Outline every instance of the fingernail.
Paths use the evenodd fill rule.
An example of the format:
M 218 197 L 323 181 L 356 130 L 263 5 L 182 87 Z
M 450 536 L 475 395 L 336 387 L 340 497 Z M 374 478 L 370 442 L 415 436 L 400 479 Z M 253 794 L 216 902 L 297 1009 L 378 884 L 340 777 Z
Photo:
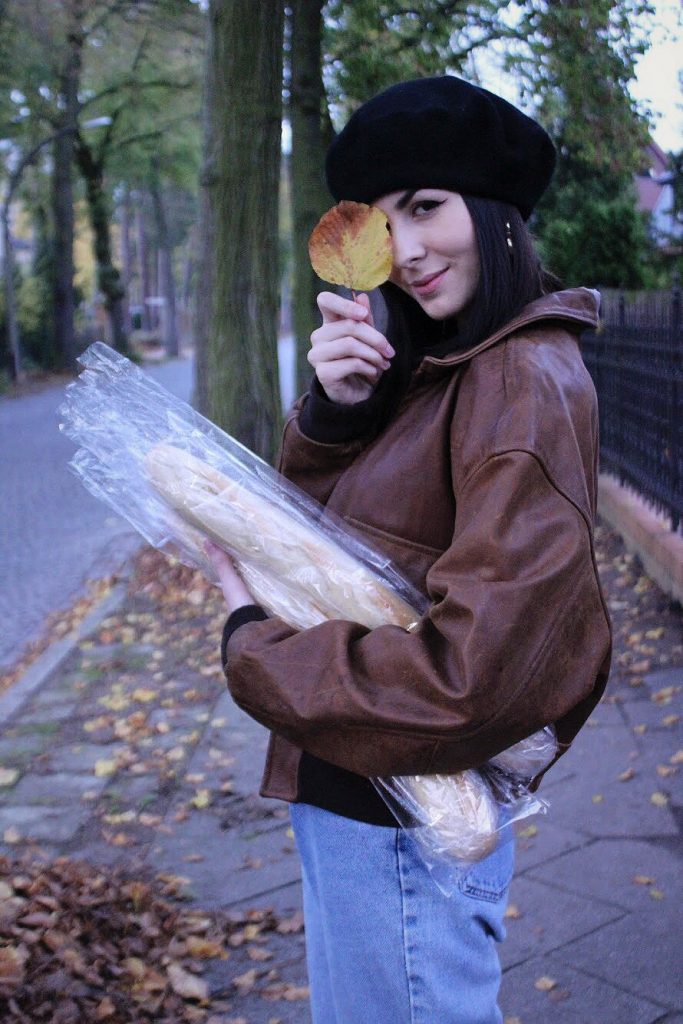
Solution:
M 392 357 L 395 355 L 395 351 L 390 345 L 386 345 L 385 352 L 388 357 Z

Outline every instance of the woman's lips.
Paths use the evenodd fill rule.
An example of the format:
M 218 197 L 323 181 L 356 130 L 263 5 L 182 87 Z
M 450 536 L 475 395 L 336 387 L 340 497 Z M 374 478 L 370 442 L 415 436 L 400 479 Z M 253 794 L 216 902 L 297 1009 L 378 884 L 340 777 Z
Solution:
M 443 270 L 427 276 L 413 283 L 411 287 L 418 295 L 426 295 L 430 294 L 437 289 L 446 273 L 448 268 L 443 269 Z

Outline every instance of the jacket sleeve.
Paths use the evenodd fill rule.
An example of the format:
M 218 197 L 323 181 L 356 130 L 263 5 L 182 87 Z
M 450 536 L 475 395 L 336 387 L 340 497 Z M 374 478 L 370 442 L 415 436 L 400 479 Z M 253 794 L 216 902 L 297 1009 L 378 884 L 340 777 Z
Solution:
M 330 402 L 314 378 L 310 392 L 296 402 L 286 420 L 280 450 L 276 464 L 279 472 L 324 505 L 342 474 L 375 434 L 387 399 L 386 388 L 380 387 L 365 401 L 352 405 L 344 405 Z
M 544 725 L 560 719 L 582 701 L 589 700 L 609 647 L 609 632 L 592 555 L 590 528 L 581 512 L 554 486 L 537 457 L 525 451 L 509 450 L 489 455 L 471 472 L 459 490 L 453 538 L 449 549 L 435 562 L 427 577 L 431 606 L 412 634 L 390 625 L 370 630 L 351 622 L 334 620 L 298 633 L 278 618 L 247 623 L 234 633 L 227 646 L 226 674 L 233 697 L 250 715 L 308 752 L 362 775 L 456 771 L 475 766 Z

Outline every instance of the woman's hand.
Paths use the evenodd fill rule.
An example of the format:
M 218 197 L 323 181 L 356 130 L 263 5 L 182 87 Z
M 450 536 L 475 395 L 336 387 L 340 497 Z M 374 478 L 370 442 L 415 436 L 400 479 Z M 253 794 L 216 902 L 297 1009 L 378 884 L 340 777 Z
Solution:
M 241 607 L 254 604 L 254 599 L 235 568 L 232 559 L 218 546 L 207 540 L 204 545 L 204 550 L 216 573 L 228 607 L 229 614 Z
M 322 326 L 312 333 L 308 360 L 315 370 L 318 380 L 330 400 L 342 404 L 355 404 L 371 396 L 382 374 L 390 365 L 389 359 L 395 354 L 385 337 L 375 329 L 368 296 L 363 293 L 354 301 L 330 292 L 323 292 L 318 297 L 318 304 L 323 320 Z

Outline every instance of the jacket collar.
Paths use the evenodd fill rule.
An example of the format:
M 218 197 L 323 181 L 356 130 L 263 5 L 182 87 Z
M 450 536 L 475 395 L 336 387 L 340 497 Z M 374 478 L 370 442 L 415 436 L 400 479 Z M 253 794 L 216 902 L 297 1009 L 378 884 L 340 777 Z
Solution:
M 425 356 L 421 365 L 430 364 L 436 367 L 448 367 L 465 362 L 509 335 L 534 323 L 545 320 L 561 320 L 574 325 L 580 330 L 597 328 L 600 302 L 600 294 L 597 290 L 581 287 L 551 293 L 535 300 L 527 306 L 514 318 L 485 339 L 468 349 L 451 353 L 443 357 Z

